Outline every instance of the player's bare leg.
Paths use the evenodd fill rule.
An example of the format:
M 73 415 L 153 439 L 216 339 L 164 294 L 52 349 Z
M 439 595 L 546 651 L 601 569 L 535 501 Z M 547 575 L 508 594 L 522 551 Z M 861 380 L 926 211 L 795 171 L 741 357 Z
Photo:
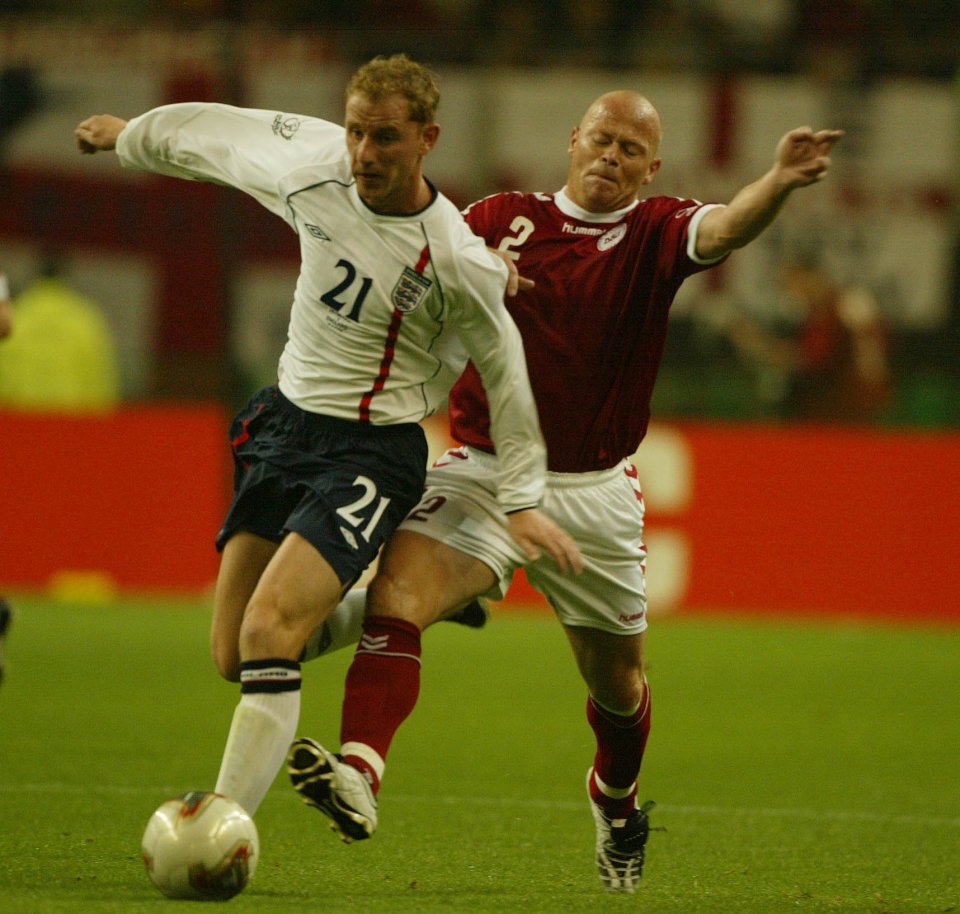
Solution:
M 643 673 L 644 634 L 618 635 L 594 629 L 566 626 L 565 630 L 590 693 L 587 704 L 587 717 L 597 739 L 597 751 L 587 775 L 587 788 L 596 829 L 596 861 L 601 881 L 610 893 L 631 893 L 635 891 L 642 875 L 646 843 L 650 828 L 647 814 L 654 804 L 649 802 L 637 807 L 637 780 L 650 726 L 650 692 Z
M 357 588 L 349 591 L 327 618 L 309 637 L 300 660 L 305 662 L 330 654 L 359 642 L 366 613 L 367 588 Z M 440 621 L 451 622 L 475 629 L 483 629 L 489 620 L 490 610 L 486 600 L 478 597 L 452 609 Z
M 335 830 L 345 842 L 370 837 L 377 825 L 376 799 L 393 735 L 415 706 L 420 689 L 420 632 L 452 609 L 487 591 L 494 583 L 494 573 L 481 562 L 423 534 L 400 530 L 389 540 L 370 590 L 362 639 L 346 678 L 341 730 L 341 751 L 337 756 L 308 738 L 295 741 L 288 756 L 288 771 L 295 788 L 306 802 L 328 815 Z
M 244 613 L 240 631 L 240 655 L 241 700 L 234 713 L 215 790 L 234 799 L 253 816 L 279 770 L 294 737 L 300 714 L 300 666 L 298 659 L 307 637 L 339 600 L 342 584 L 334 571 L 313 545 L 296 533 L 289 533 L 265 568 Z
M 240 682 L 240 631 L 245 611 L 264 570 L 277 551 L 277 544 L 245 531 L 239 531 L 224 546 L 215 590 L 210 639 L 211 650 L 215 665 L 221 676 L 229 681 Z

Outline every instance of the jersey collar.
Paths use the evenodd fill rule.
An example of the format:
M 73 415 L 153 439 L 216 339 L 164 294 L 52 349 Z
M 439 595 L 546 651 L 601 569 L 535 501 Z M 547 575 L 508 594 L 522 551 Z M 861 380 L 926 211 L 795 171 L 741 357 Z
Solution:
M 595 213 L 584 209 L 572 201 L 566 193 L 565 187 L 554 194 L 554 201 L 556 205 L 565 215 L 583 222 L 606 223 L 611 223 L 619 221 L 639 204 L 638 200 L 619 210 L 607 213 Z

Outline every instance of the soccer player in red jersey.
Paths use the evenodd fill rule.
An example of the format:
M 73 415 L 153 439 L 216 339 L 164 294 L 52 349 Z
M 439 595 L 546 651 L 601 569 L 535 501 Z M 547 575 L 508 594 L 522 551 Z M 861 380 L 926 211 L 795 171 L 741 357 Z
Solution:
M 548 453 L 548 483 L 542 507 L 579 543 L 586 569 L 578 576 L 563 575 L 546 557 L 530 562 L 509 539 L 505 517 L 496 500 L 498 463 L 490 437 L 488 405 L 477 371 L 470 365 L 449 396 L 451 431 L 464 446 L 448 451 L 429 472 L 424 497 L 389 540 L 368 593 L 362 638 L 347 676 L 338 756 L 308 738 L 293 742 L 287 768 L 303 798 L 329 816 L 345 841 L 368 838 L 377 827 L 376 798 L 392 738 L 418 697 L 421 630 L 479 596 L 502 597 L 516 568 L 524 564 L 529 582 L 547 596 L 566 632 L 588 692 L 586 717 L 596 736 L 596 753 L 586 778 L 597 833 L 596 860 L 601 881 L 610 892 L 635 892 L 642 873 L 650 804 L 637 804 L 637 779 L 650 726 L 650 690 L 644 674 L 645 598 L 642 494 L 630 459 L 646 433 L 653 389 L 663 351 L 670 306 L 683 280 L 752 241 L 773 221 L 791 192 L 823 179 L 839 130 L 793 129 L 779 141 L 771 169 L 724 205 L 661 196 L 639 197 L 659 171 L 660 118 L 650 101 L 633 91 L 614 91 L 597 98 L 571 134 L 567 185 L 557 193 L 499 193 L 473 204 L 464 214 L 473 230 L 514 263 L 523 282 L 508 307 L 520 330 Z

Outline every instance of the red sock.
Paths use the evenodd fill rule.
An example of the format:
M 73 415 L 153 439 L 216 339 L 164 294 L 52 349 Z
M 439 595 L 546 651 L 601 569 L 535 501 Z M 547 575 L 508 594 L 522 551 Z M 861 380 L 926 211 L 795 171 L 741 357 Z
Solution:
M 598 705 L 589 697 L 587 704 L 587 718 L 596 736 L 597 747 L 589 789 L 591 798 L 609 819 L 626 818 L 636 805 L 636 782 L 650 729 L 650 687 L 645 683 L 644 695 L 640 706 L 634 714 L 626 716 L 616 714 Z M 605 793 L 598 780 L 608 788 Z
M 362 637 L 346 677 L 341 726 L 341 744 L 360 743 L 371 747 L 384 761 L 396 731 L 413 710 L 418 698 L 420 683 L 421 634 L 417 626 L 402 620 L 384 616 L 371 616 L 364 621 Z M 371 781 L 375 792 L 379 789 L 379 772 L 374 770 L 367 759 L 345 754 L 344 759 L 365 773 Z

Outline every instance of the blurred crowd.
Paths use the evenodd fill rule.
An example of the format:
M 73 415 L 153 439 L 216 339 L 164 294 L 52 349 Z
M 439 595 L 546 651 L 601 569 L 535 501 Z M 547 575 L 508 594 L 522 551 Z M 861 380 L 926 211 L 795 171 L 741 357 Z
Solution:
M 197 28 L 216 22 L 263 23 L 275 28 L 325 29 L 348 61 L 400 49 L 433 62 L 458 63 L 500 62 L 534 65 L 644 66 L 707 72 L 730 70 L 772 73 L 829 71 L 841 66 L 849 77 L 862 80 L 899 74 L 944 80 L 955 76 L 960 50 L 960 5 L 954 0 L 922 0 L 908 5 L 898 0 L 581 0 L 412 0 L 390 5 L 373 0 L 5 0 L 3 8 L 13 14 L 56 15 Z
M 251 29 L 309 29 L 323 34 L 329 47 L 349 63 L 400 50 L 436 64 L 503 64 L 513 66 L 635 67 L 662 72 L 800 74 L 846 90 L 853 110 L 864 103 L 860 89 L 875 80 L 899 77 L 960 81 L 960 2 L 952 0 L 742 0 L 410 0 L 392 5 L 368 0 L 3 0 L 0 25 L 6 16 L 40 22 L 116 23 L 119 28 L 206 29 L 230 22 Z M 656 414 L 844 421 L 889 424 L 960 425 L 960 381 L 956 366 L 956 329 L 960 323 L 960 305 L 940 333 L 908 329 L 891 320 L 891 304 L 875 292 L 812 264 L 786 263 L 778 257 L 782 269 L 767 314 L 750 314 L 749 302 L 734 303 L 729 321 L 683 313 L 674 316 L 654 405 Z M 7 140 L 39 106 L 42 92 L 34 68 L 0 60 L 0 165 Z M 44 331 L 31 336 L 30 298 L 13 303 L 22 312 L 17 343 L 6 340 L 0 350 L 9 377 L 14 354 L 35 339 L 50 342 Z M 957 252 L 952 282 L 960 283 L 960 256 Z M 0 406 L 5 387 L 0 369 Z

